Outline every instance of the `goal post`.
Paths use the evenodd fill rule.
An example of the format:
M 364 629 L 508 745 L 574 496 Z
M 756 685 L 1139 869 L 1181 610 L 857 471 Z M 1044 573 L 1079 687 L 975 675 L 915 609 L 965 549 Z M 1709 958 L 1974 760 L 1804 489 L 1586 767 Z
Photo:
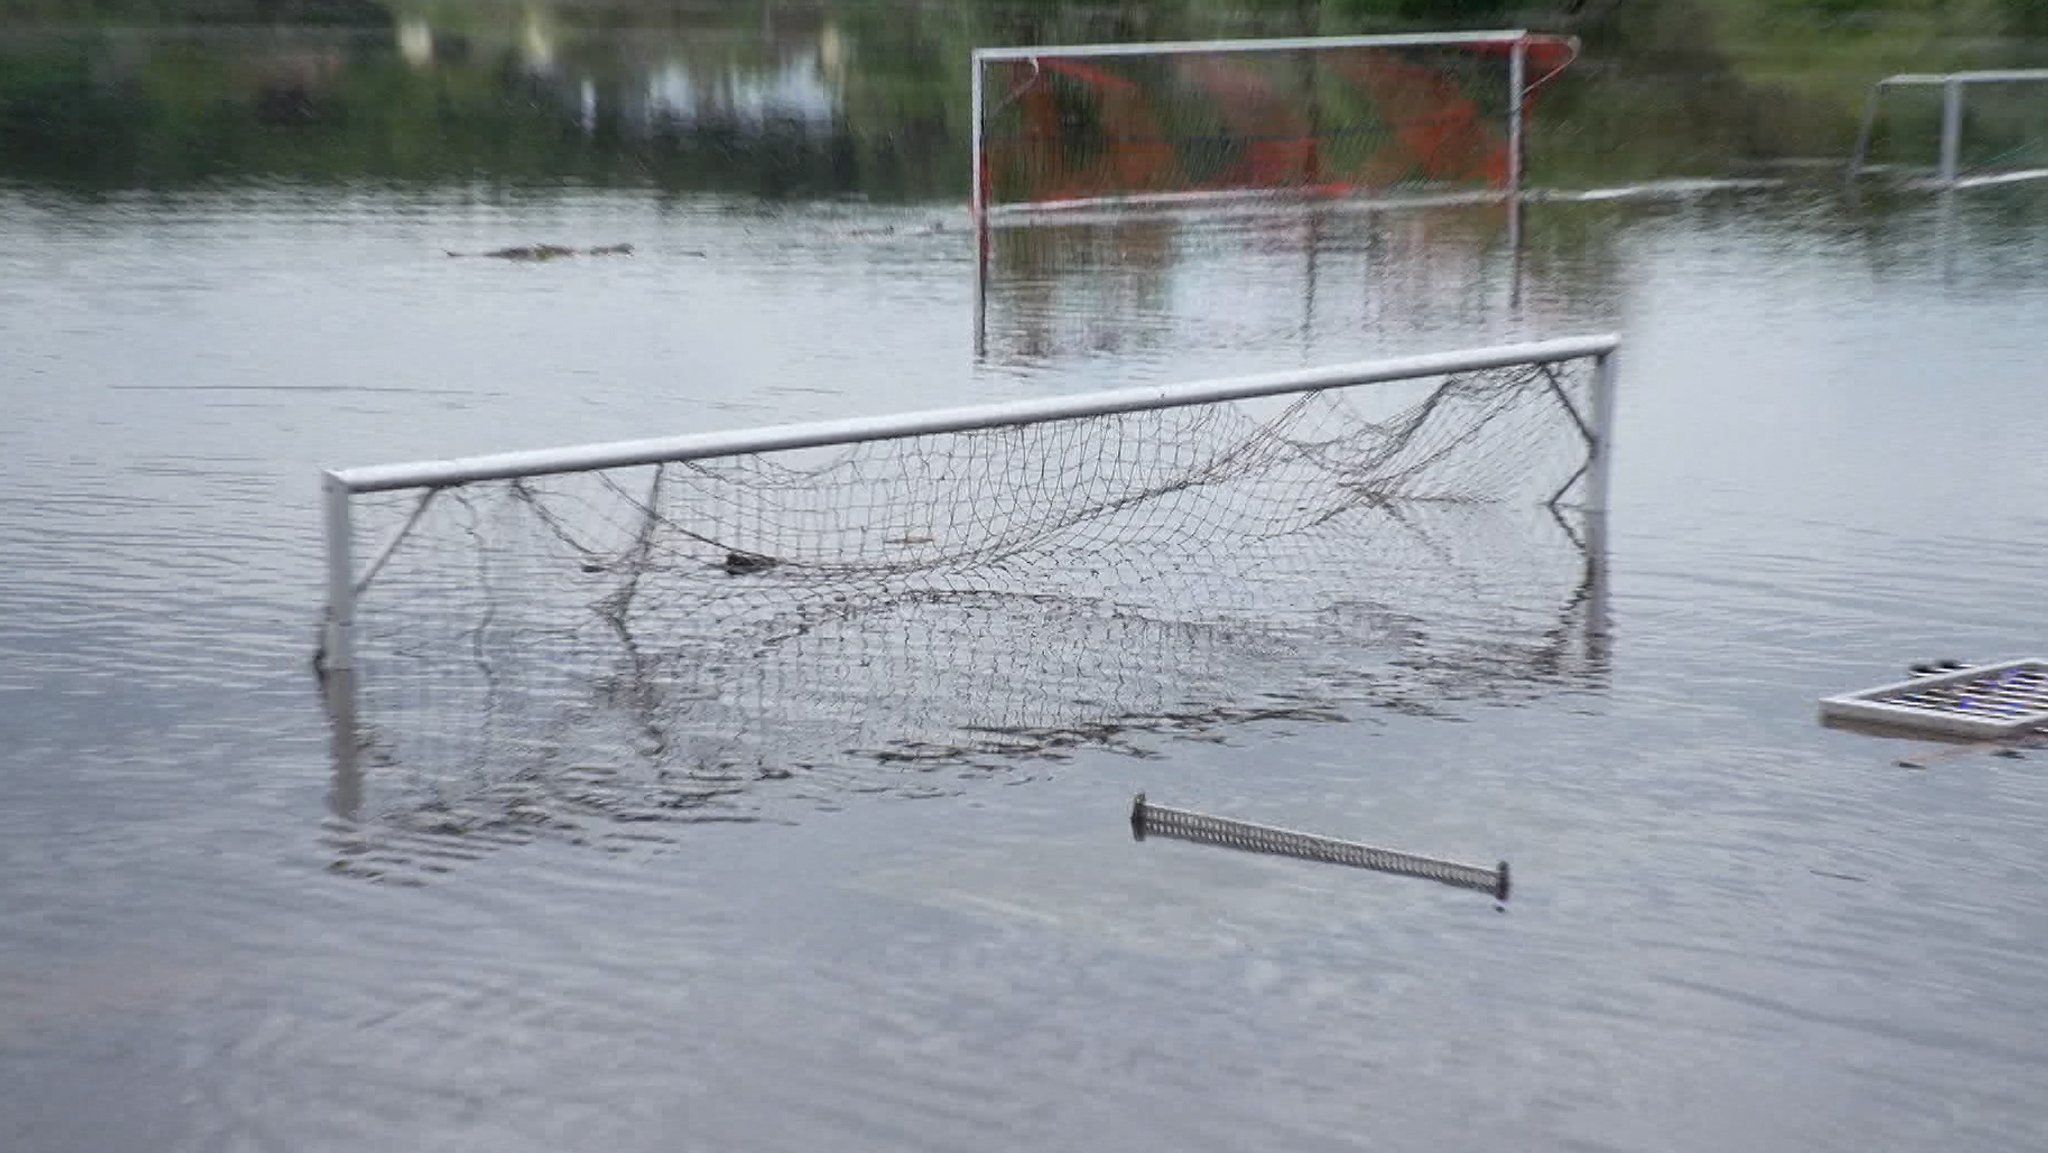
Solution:
M 772 453 L 986 431 L 1141 412 L 1201 406 L 1401 381 L 1426 380 L 1509 369 L 1530 369 L 1549 388 L 1583 439 L 1584 461 L 1568 476 L 1566 488 L 1586 479 L 1581 507 L 1604 512 L 1608 493 L 1609 439 L 1619 336 L 1594 335 L 1168 386 L 1153 386 L 1053 398 L 743 430 L 328 471 L 322 473 L 329 609 L 322 659 L 328 669 L 352 667 L 352 629 L 356 597 L 398 549 L 436 492 L 478 483 Z M 414 490 L 421 500 L 365 572 L 357 572 L 352 500 L 359 495 Z M 1582 414 L 1543 370 L 1552 365 L 1578 361 L 1590 364 L 1589 408 Z M 1562 487 L 1545 500 L 1552 505 L 1568 495 Z
M 612 760 L 653 767 L 662 789 L 688 774 L 787 773 L 859 758 L 926 763 L 994 749 L 1036 753 L 1152 727 L 1188 728 L 1235 716 L 1285 715 L 1313 697 L 1414 697 L 1416 709 L 1575 677 L 1569 626 L 1599 606 L 1590 542 L 1607 501 L 1617 337 L 1585 336 L 1242 377 L 910 413 L 325 472 L 328 603 L 320 661 L 373 763 L 468 766 L 450 780 Z M 1569 527 L 1565 507 L 1587 510 L 1585 532 Z
M 988 48 L 972 52 L 972 211 L 979 221 L 1019 212 L 1120 205 L 1152 205 L 1279 196 L 1404 198 L 1497 197 L 1519 192 L 1524 171 L 1525 124 L 1533 96 L 1577 57 L 1577 40 L 1516 30 L 1474 32 Z
M 1868 93 L 1849 165 L 1850 177 L 1878 169 L 1930 170 L 1935 183 L 1946 186 L 2048 178 L 2048 69 L 2007 69 L 1934 74 L 1896 74 L 1875 82 Z

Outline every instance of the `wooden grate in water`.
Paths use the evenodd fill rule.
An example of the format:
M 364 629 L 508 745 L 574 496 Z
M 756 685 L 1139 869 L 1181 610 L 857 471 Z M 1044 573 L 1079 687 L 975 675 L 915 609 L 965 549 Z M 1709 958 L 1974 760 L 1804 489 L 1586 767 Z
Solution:
M 1822 720 L 1857 722 L 1979 739 L 2008 737 L 2048 727 L 2048 660 L 2031 658 L 1945 671 L 1863 691 L 1826 698 L 1821 703 Z

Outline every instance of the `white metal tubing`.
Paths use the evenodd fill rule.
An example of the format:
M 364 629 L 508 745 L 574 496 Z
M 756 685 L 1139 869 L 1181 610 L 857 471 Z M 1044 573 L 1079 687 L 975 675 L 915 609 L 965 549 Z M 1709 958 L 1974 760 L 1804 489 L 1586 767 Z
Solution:
M 1451 46 L 1517 42 L 1529 36 L 1526 30 L 1516 29 L 1458 33 L 1438 33 L 1189 41 L 983 48 L 974 50 L 976 60 L 1025 60 L 1044 57 L 1069 58 L 1144 55 L 1217 53 L 1247 51 L 1275 51 L 1444 45 Z
M 1962 122 L 1963 82 L 1952 77 L 1943 87 L 1943 112 L 1939 178 L 1943 183 L 1951 183 L 1957 178 Z
M 1884 85 L 1882 81 L 1872 87 L 1868 95 L 1852 155 L 1849 171 L 1852 177 L 1864 166 L 1873 135 L 1880 97 Z
M 981 53 L 975 52 L 972 61 L 971 94 L 971 160 L 972 170 L 970 198 L 971 217 L 977 225 L 983 222 L 984 206 L 983 172 L 984 168 L 983 148 L 984 144 L 984 78 L 985 64 Z
M 1525 38 L 1516 41 L 1510 52 L 1509 87 L 1510 91 L 1508 136 L 1509 168 L 1507 176 L 1509 194 L 1519 194 L 1523 173 L 1524 115 L 1526 96 L 1526 62 L 1527 42 Z
M 2048 69 L 2022 69 L 2018 70 L 1981 70 L 1942 74 L 1897 74 L 1880 80 L 1877 86 L 1944 85 L 1952 81 L 1963 83 L 1994 83 L 2036 81 L 2048 80 Z
M 327 571 L 326 575 L 328 612 L 323 641 L 323 663 L 326 670 L 350 670 L 353 666 L 352 640 L 355 593 L 350 505 L 351 487 L 342 475 L 329 471 L 323 476 Z
M 1953 182 L 1954 188 L 1975 188 L 2048 179 L 2048 169 L 2037 168 L 2031 169 L 1964 178 L 1960 178 Z
M 1586 483 L 1586 508 L 1597 513 L 1604 513 L 1608 507 L 1612 451 L 1614 407 L 1618 367 L 1618 347 L 1611 347 L 1597 356 L 1590 397 L 1591 417 L 1594 439 Z
M 1163 385 L 905 414 L 824 421 L 783 426 L 350 469 L 330 474 L 333 483 L 359 493 L 615 468 L 1006 427 L 1360 385 L 1527 364 L 1542 364 L 1611 354 L 1619 345 L 1619 337 L 1608 333 L 1177 385 Z

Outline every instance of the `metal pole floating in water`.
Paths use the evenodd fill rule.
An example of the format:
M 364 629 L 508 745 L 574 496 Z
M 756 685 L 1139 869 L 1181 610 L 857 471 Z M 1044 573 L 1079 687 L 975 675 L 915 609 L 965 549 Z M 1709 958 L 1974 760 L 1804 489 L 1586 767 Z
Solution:
M 1142 841 L 1148 836 L 1159 836 L 1433 880 L 1443 884 L 1487 893 L 1504 902 L 1510 895 L 1510 867 L 1504 860 L 1491 869 L 1316 835 L 1150 804 L 1142 792 L 1134 798 L 1131 816 L 1133 837 Z

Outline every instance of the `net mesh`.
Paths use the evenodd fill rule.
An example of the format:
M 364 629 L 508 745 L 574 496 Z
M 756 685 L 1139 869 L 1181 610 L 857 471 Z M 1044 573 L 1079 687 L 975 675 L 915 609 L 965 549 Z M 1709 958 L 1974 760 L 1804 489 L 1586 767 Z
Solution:
M 1589 459 L 1581 422 L 1593 366 L 1578 361 L 1297 395 L 804 450 L 359 496 L 352 509 L 360 546 L 398 542 L 358 596 L 355 643 L 362 750 L 429 821 L 546 823 L 573 814 L 629 819 L 743 810 L 762 779 L 822 800 L 848 789 L 944 787 L 921 769 L 994 770 L 1084 745 L 1144 750 L 1148 733 L 1201 733 L 1246 718 L 1339 718 L 1361 701 L 1414 712 L 1583 681 L 1596 665 L 1583 632 L 1588 559 L 1569 523 L 1545 503 L 1570 491 Z
M 990 208 L 1194 195 L 1281 193 L 1332 195 L 1500 189 L 1510 177 L 1510 41 L 1434 46 L 1289 48 L 1103 57 L 1046 55 L 984 62 L 982 181 Z M 1530 79 L 1538 82 L 1564 67 L 1575 50 L 1567 40 L 1533 38 L 1525 41 Z
M 1966 181 L 2048 169 L 2048 79 L 2025 81 L 1977 82 L 1963 85 L 1963 110 L 1957 153 L 1957 176 Z M 1879 90 L 1862 164 L 1868 168 L 1897 170 L 1912 176 L 1931 175 L 1941 164 L 1944 88 L 1937 84 L 1888 85 Z
M 1973 84 L 1967 87 L 1958 159 L 1959 176 L 1981 178 L 2010 173 L 2048 169 L 2048 78 L 2035 81 Z

